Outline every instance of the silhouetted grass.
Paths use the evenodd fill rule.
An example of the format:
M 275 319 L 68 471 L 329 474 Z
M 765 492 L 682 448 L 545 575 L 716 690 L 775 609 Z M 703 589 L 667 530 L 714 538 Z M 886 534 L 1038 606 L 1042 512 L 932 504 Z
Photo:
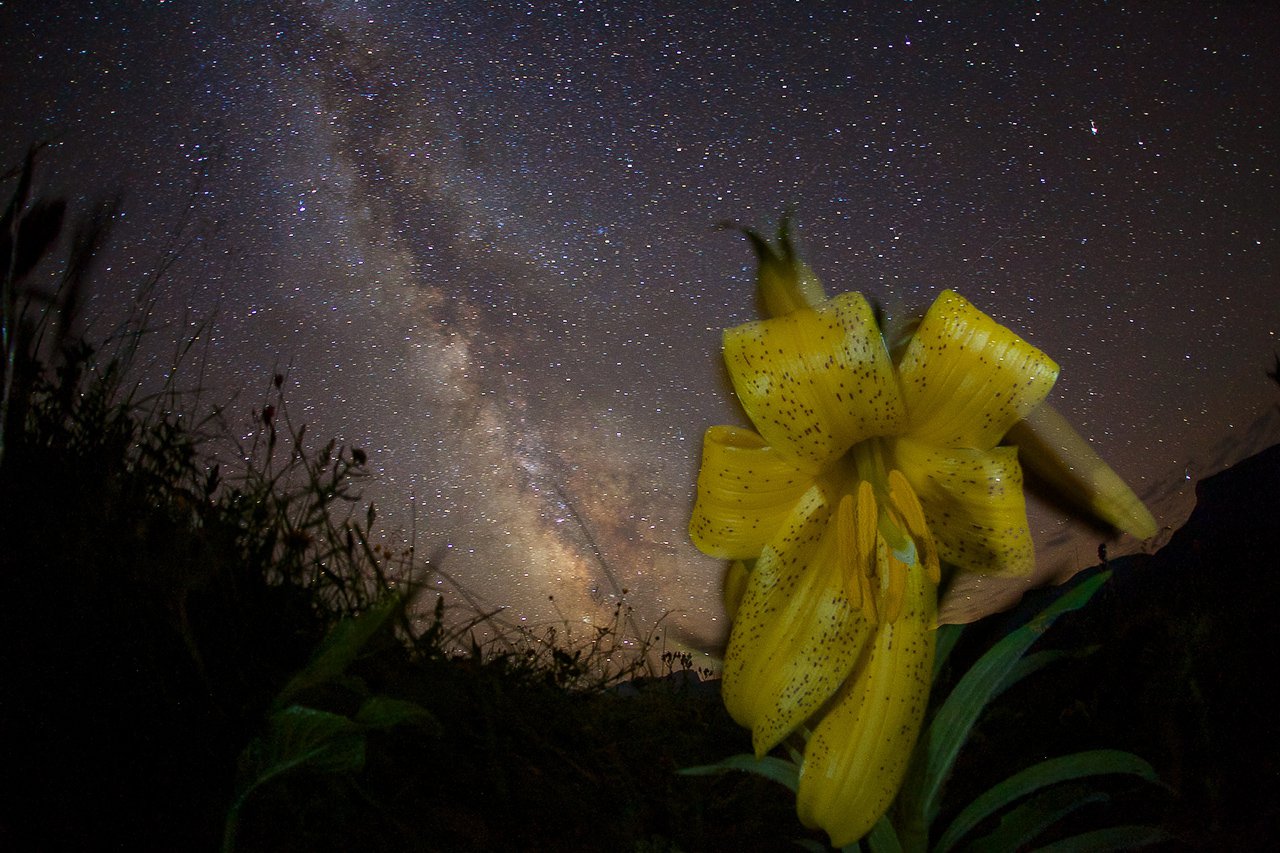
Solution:
M 743 850 L 771 843 L 758 829 L 770 815 L 790 834 L 794 822 L 788 798 L 759 779 L 687 780 L 670 771 L 744 748 L 745 735 L 726 718 L 715 692 L 704 689 L 688 655 L 658 654 L 650 636 L 630 636 L 631 613 L 619 603 L 612 623 L 580 638 L 566 625 L 511 631 L 489 613 L 447 608 L 416 595 L 437 569 L 411 549 L 395 552 L 375 541 L 376 514 L 357 492 L 369 460 L 359 448 L 310 444 L 305 426 L 288 417 L 285 376 L 276 375 L 243 443 L 218 409 L 197 413 L 198 397 L 166 388 L 143 398 L 127 377 L 142 325 L 127 327 L 106 354 L 69 333 L 91 258 L 111 219 L 101 212 L 53 294 L 38 294 L 24 278 L 58 247 L 65 206 L 28 200 L 32 153 L 6 218 L 6 241 L 4 454 L 0 461 L 0 585 L 7 777 L 15 784 L 0 810 L 0 849 L 216 850 L 709 849 L 739 840 Z
M 0 540 L 4 545 L 6 732 L 22 732 L 9 765 L 20 785 L 3 824 L 7 839 L 38 837 L 41 849 L 215 849 L 255 748 L 304 757 L 254 789 L 238 808 L 235 850 L 676 849 L 710 849 L 738 837 L 747 849 L 763 840 L 756 819 L 770 814 L 791 833 L 795 822 L 787 798 L 757 779 L 685 780 L 669 772 L 743 748 L 744 738 L 684 658 L 670 655 L 651 666 L 642 640 L 626 660 L 618 657 L 620 617 L 585 646 L 558 645 L 562 633 L 501 637 L 483 646 L 468 638 L 486 616 L 450 617 L 441 598 L 420 628 L 404 609 L 432 566 L 370 543 L 374 514 L 353 512 L 365 455 L 330 443 L 308 451 L 302 427 L 285 429 L 283 404 L 258 411 L 259 445 L 247 448 L 247 470 L 231 477 L 201 457 L 209 436 L 194 437 L 169 415 L 148 419 L 109 397 L 120 367 L 97 365 L 86 347 L 77 366 L 37 377 L 0 472 Z M 392 615 L 339 666 L 296 686 L 327 635 L 390 600 Z M 274 727 L 285 708 L 325 715 L 320 747 L 359 750 L 306 756 L 271 743 L 308 734 Z M 367 723 L 357 715 L 373 697 L 423 712 Z M 59 383 L 72 377 L 81 384 L 69 395 Z

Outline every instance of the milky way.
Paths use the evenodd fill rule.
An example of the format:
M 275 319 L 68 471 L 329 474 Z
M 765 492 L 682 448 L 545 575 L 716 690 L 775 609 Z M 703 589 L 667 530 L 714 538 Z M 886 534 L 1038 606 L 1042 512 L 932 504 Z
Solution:
M 1052 400 L 1172 525 L 1194 480 L 1280 436 L 1267 369 L 1280 345 L 1279 60 L 1268 40 L 1280 17 L 1264 5 L 1043 3 L 983 14 L 897 2 L 849 13 L 832 4 L 760 4 L 719 15 L 689 2 L 640 11 L 628 4 L 374 3 L 149 4 L 143 9 L 70 2 L 3 6 L 4 168 L 36 140 L 55 140 L 42 163 L 43 187 L 81 205 L 123 191 L 122 210 L 89 313 L 107 330 L 168 257 L 152 321 L 162 345 L 139 372 L 158 382 L 174 342 L 213 315 L 203 382 L 208 399 L 230 399 L 246 431 L 277 370 L 287 372 L 290 409 L 311 433 L 367 449 L 377 476 L 366 484 L 392 541 L 414 540 L 486 606 L 505 606 L 512 622 L 599 618 L 624 594 L 645 625 L 674 610 L 669 623 L 696 639 L 720 636 L 719 563 L 696 554 L 685 532 L 702 430 L 739 419 L 717 363 L 720 329 L 753 318 L 751 252 L 722 222 L 772 229 L 783 210 L 794 208 L 801 249 L 831 291 L 862 289 L 900 317 L 922 310 L 941 288 L 951 287 L 1052 355 L 1063 367 Z M 1046 558 L 1091 563 L 1097 538 L 1037 508 L 1033 517 Z

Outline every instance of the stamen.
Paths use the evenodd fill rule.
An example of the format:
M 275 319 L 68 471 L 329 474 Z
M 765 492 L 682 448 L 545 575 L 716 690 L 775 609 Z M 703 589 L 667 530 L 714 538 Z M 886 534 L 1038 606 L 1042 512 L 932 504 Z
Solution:
M 854 531 L 857 554 L 856 581 L 860 590 L 858 598 L 871 621 L 876 621 L 876 609 L 871 580 L 877 557 L 877 535 L 878 510 L 872 486 L 868 481 L 864 480 L 859 483 L 856 507 L 853 511 Z
M 878 511 L 873 489 L 870 483 L 864 480 L 859 484 L 855 517 L 857 521 L 855 529 L 858 561 L 863 567 L 864 574 L 869 573 L 876 545 Z
M 896 468 L 888 473 L 889 493 L 889 502 L 907 528 L 912 538 L 916 541 L 918 549 L 922 546 L 925 569 L 930 580 L 936 585 L 941 583 L 940 560 L 935 543 L 928 529 L 923 510 L 918 497 L 904 475 Z
M 841 498 L 836 511 L 837 553 L 838 563 L 846 584 L 850 598 L 854 607 L 860 609 L 863 605 L 862 585 L 858 579 L 863 570 L 859 558 L 859 550 L 855 526 L 856 520 L 852 495 L 844 494 Z
M 891 623 L 896 622 L 901 614 L 904 605 L 908 566 L 890 553 L 888 561 L 888 586 L 883 599 L 883 603 L 885 611 L 885 621 Z

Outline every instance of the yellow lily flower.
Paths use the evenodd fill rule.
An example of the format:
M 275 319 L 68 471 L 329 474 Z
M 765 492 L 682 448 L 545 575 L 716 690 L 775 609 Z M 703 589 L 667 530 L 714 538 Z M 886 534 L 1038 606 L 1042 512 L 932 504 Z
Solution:
M 732 717 L 750 731 L 758 757 L 798 730 L 808 737 L 796 802 L 803 823 L 824 828 L 838 847 L 863 836 L 895 796 L 920 727 L 929 693 L 941 560 L 965 571 L 1017 576 L 1030 572 L 1034 560 L 1016 448 L 997 446 L 1008 430 L 1038 407 L 1058 376 L 1055 362 L 951 291 L 942 291 L 894 360 L 865 298 L 854 292 L 827 299 L 818 278 L 793 253 L 784 219 L 778 251 L 748 231 L 759 257 L 758 296 L 767 318 L 725 331 L 722 348 L 733 387 L 755 429 L 715 425 L 706 432 L 690 535 L 701 551 L 733 561 L 726 583 L 726 606 L 734 622 L 725 659 L 721 694 Z

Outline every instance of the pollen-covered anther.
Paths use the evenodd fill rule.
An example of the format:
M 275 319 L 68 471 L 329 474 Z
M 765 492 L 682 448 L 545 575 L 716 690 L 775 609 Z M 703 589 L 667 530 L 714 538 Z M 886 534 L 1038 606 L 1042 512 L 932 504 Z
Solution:
M 855 549 L 853 568 L 847 576 L 847 582 L 851 590 L 851 597 L 864 611 L 868 619 L 874 623 L 877 619 L 876 597 L 873 591 L 872 577 L 876 566 L 878 545 L 878 510 L 872 486 L 868 481 L 862 481 L 859 485 L 855 504 L 854 499 L 847 495 L 842 499 L 842 505 L 847 501 L 851 510 Z
M 840 570 L 845 579 L 850 600 L 854 607 L 861 608 L 863 604 L 862 585 L 857 578 L 862 569 L 859 563 L 856 536 L 854 503 L 851 495 L 846 494 L 841 497 L 836 512 L 837 551 Z
M 923 509 L 915 492 L 906 478 L 898 469 L 891 469 L 888 475 L 890 505 L 899 516 L 915 544 L 929 578 L 935 586 L 941 583 L 940 560 L 936 545 L 926 523 Z
M 893 623 L 897 621 L 901 615 L 904 605 L 908 566 L 891 552 L 888 557 L 888 584 L 883 597 L 884 622 Z

